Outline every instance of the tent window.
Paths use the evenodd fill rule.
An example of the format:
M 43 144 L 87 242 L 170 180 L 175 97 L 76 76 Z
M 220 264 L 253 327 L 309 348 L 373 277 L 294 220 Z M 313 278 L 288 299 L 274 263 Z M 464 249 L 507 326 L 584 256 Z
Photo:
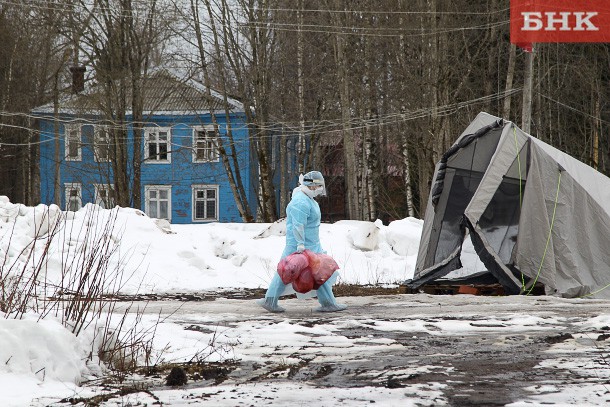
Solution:
M 447 202 L 435 255 L 435 264 L 444 260 L 462 244 L 462 240 L 455 237 L 464 235 L 461 229 L 462 218 L 466 208 L 470 202 L 482 178 L 482 174 L 477 172 L 471 172 L 457 169 L 451 183 L 451 189 L 449 192 L 449 198 Z

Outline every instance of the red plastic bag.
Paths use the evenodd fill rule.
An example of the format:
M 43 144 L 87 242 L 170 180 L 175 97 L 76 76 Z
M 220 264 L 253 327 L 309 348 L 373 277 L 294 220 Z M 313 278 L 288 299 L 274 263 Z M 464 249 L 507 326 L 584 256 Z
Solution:
M 288 284 L 293 282 L 297 278 L 304 268 L 308 267 L 309 263 L 309 260 L 307 255 L 300 253 L 293 253 L 280 260 L 277 267 L 277 271 L 284 284 Z
M 319 254 L 313 252 L 309 250 L 306 250 L 302 253 L 307 256 L 308 260 L 308 266 L 311 268 L 312 272 L 313 272 L 319 268 L 320 263 Z
M 314 289 L 314 280 L 311 268 L 305 267 L 301 272 L 297 278 L 292 282 L 292 286 L 296 292 L 301 293 L 306 293 Z
M 332 257 L 321 253 L 315 253 L 306 249 L 303 253 L 293 253 L 280 260 L 277 267 L 277 271 L 284 284 L 288 284 L 292 283 L 294 290 L 300 293 L 307 293 L 313 289 L 317 289 L 328 280 L 339 267 Z
M 331 256 L 321 253 L 316 255 L 319 261 L 317 268 L 311 267 L 314 280 L 317 286 L 316 289 L 321 285 L 325 283 L 339 267 L 335 260 Z

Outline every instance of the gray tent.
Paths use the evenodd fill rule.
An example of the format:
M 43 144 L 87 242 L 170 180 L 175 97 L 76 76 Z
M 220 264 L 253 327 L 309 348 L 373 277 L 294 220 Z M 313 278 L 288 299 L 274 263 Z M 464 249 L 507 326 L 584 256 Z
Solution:
M 543 283 L 547 293 L 569 297 L 586 297 L 610 298 L 610 179 L 583 163 L 522 131 L 512 123 L 481 112 L 437 164 L 425 218 L 414 278 L 408 284 L 414 287 L 439 279 L 461 266 L 460 256 L 464 240 L 469 235 L 479 257 L 489 272 L 511 294 L 530 293 L 535 283 Z

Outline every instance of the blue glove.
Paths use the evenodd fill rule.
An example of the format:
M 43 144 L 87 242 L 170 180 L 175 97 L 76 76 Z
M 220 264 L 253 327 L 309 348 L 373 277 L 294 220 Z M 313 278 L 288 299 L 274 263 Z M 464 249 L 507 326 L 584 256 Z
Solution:
M 299 244 L 297 247 L 297 251 L 298 253 L 302 253 L 305 249 L 305 248 L 303 244 Z

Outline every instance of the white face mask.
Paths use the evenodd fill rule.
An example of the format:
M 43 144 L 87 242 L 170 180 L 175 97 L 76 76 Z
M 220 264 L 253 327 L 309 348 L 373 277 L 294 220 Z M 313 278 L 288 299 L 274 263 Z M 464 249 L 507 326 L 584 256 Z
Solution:
M 301 191 L 311 198 L 313 199 L 316 195 L 316 191 L 314 190 L 309 189 L 309 187 L 304 185 L 301 185 L 300 187 Z
M 313 194 L 314 197 L 319 196 L 324 194 L 324 187 L 320 187 L 322 186 L 318 187 L 314 190 L 312 190 Z

